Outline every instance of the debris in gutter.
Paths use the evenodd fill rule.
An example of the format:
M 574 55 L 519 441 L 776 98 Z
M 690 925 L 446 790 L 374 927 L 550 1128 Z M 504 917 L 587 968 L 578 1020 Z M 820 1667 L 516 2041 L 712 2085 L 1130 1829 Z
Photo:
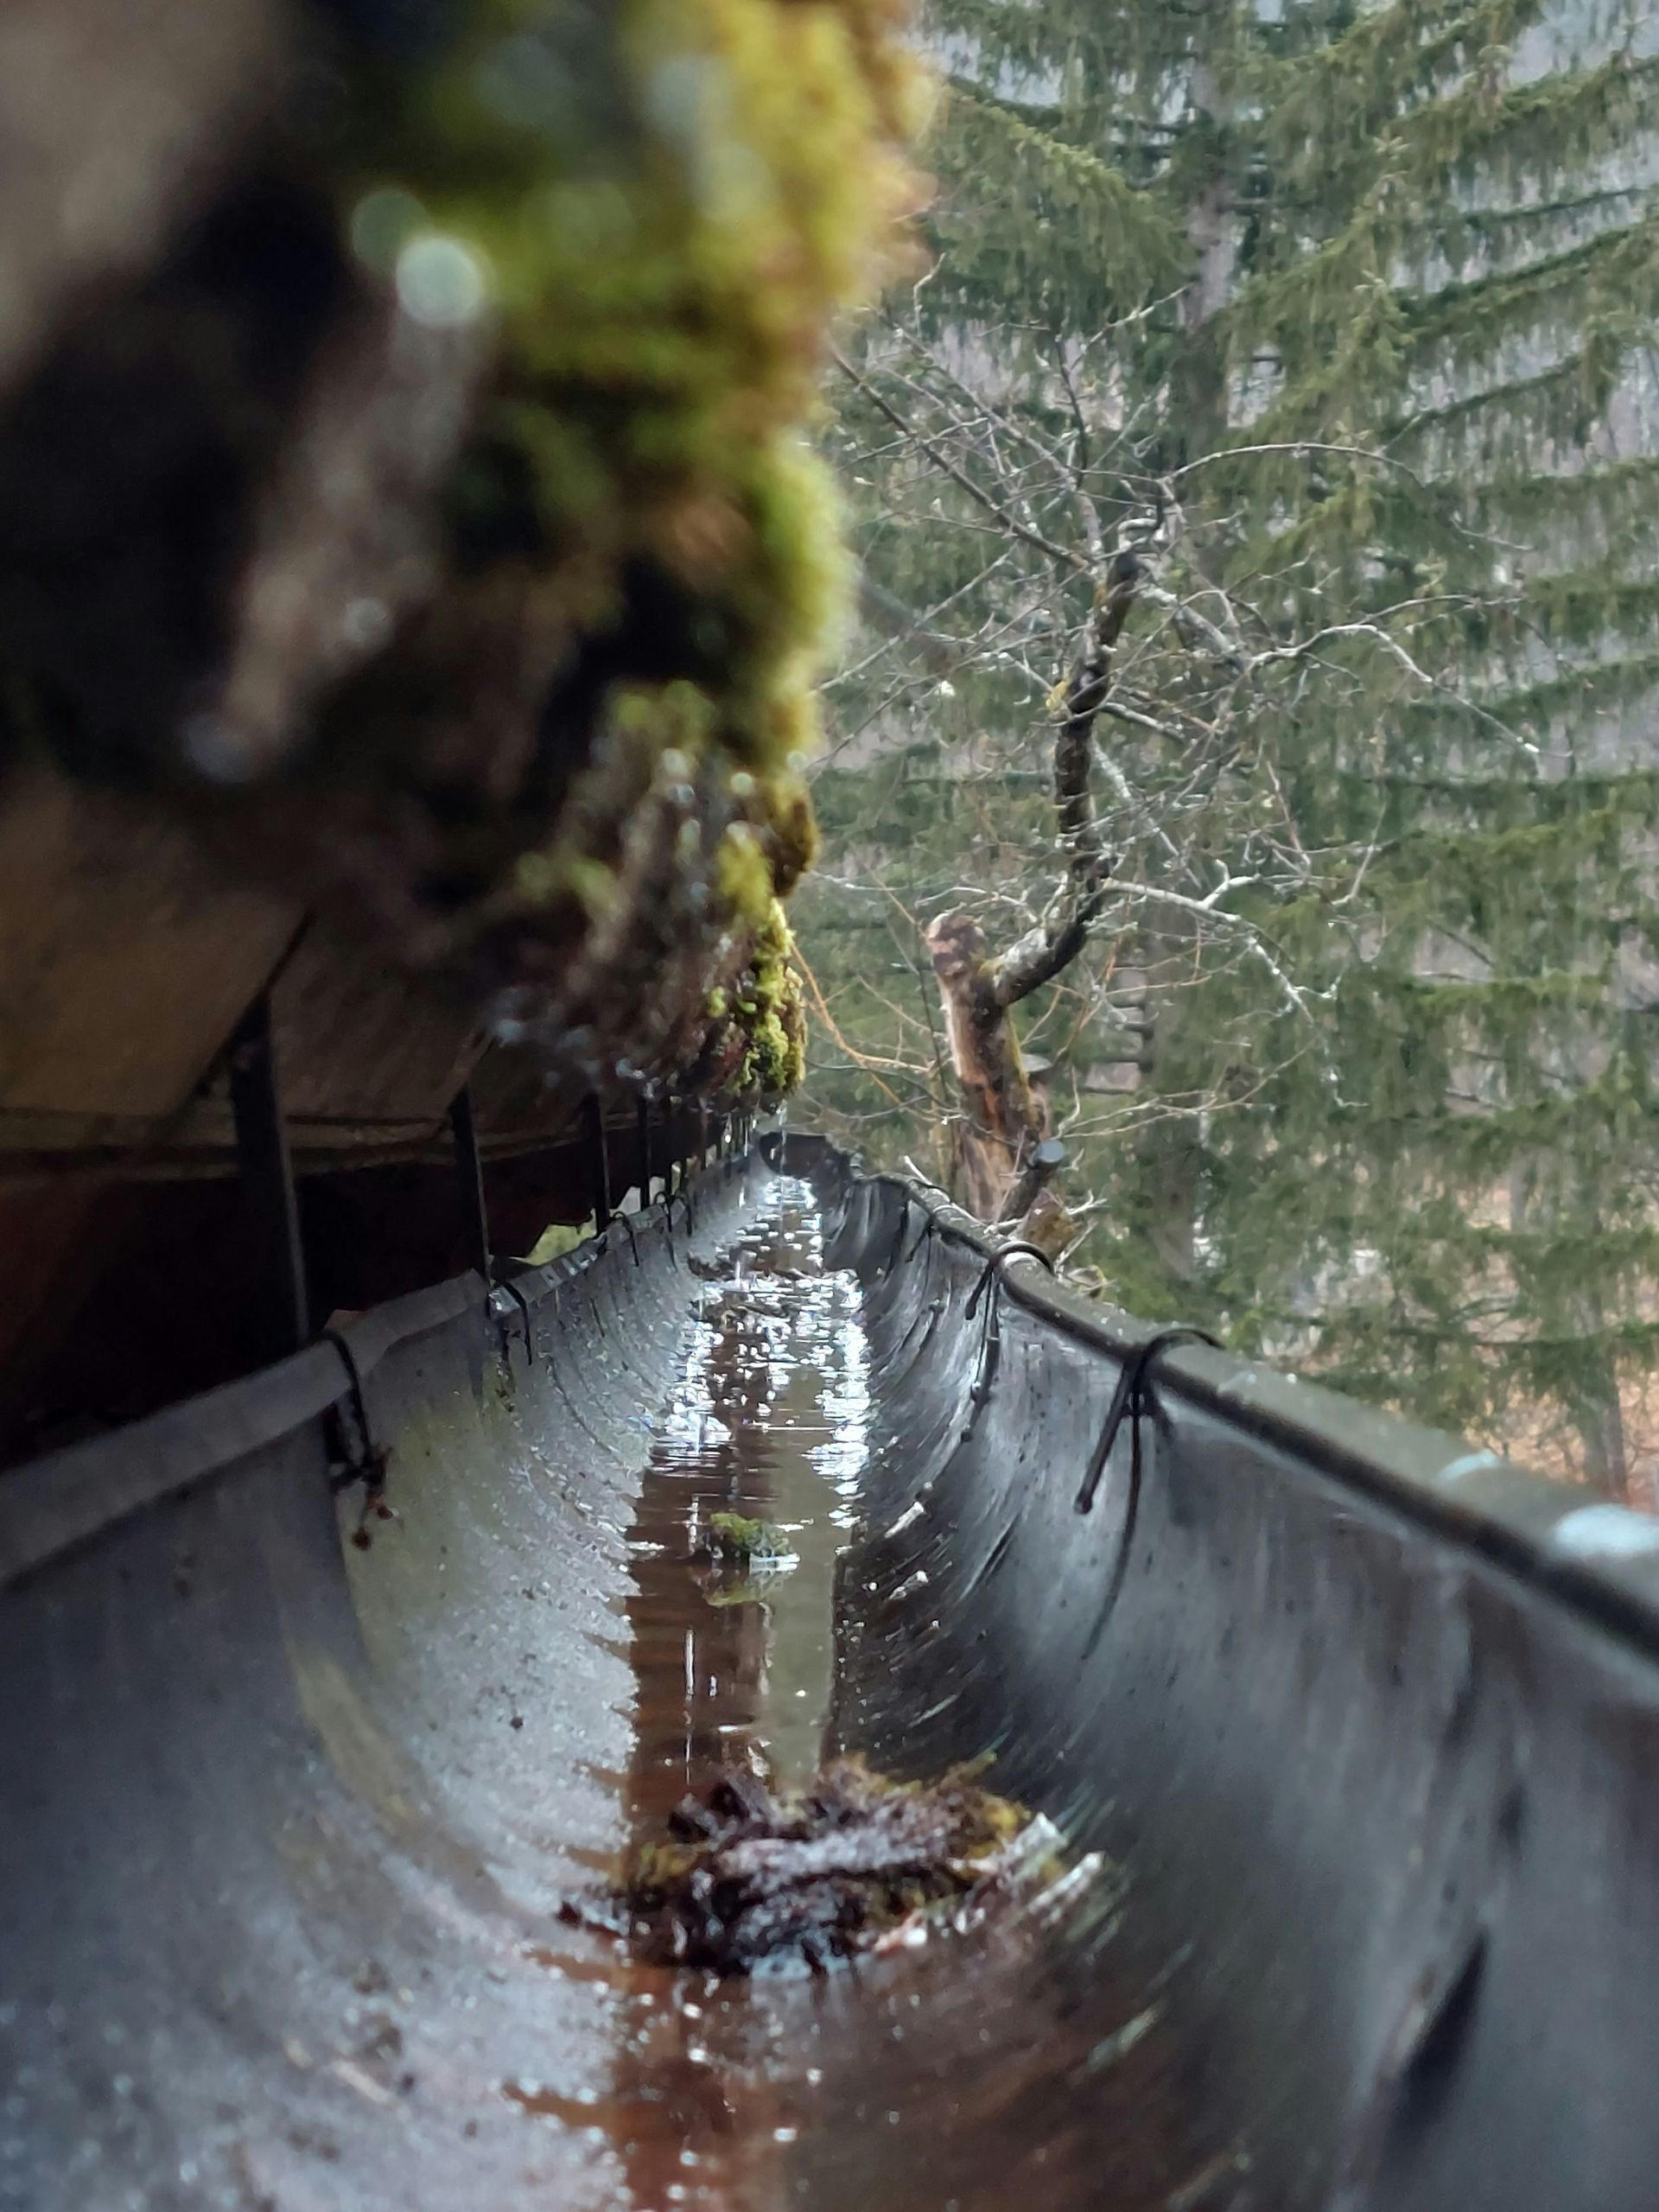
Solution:
M 936 1926 L 969 1926 L 995 1901 L 1035 1891 L 1062 1877 L 1061 1839 L 1049 1821 L 978 1785 L 972 1770 L 956 1770 L 934 1784 L 899 1783 L 848 1757 L 829 1764 L 799 1792 L 774 1796 L 752 1773 L 734 1770 L 682 1803 L 670 1819 L 668 1840 L 637 1846 L 628 1859 L 618 1896 L 636 1954 L 646 1961 L 729 1975 L 793 1965 L 822 1974 L 834 1961 L 921 1943 Z
M 785 1532 L 771 1522 L 746 1517 L 731 1510 L 717 1510 L 708 1515 L 703 1522 L 700 1548 L 704 1554 L 721 1564 L 747 1568 L 794 1559 Z

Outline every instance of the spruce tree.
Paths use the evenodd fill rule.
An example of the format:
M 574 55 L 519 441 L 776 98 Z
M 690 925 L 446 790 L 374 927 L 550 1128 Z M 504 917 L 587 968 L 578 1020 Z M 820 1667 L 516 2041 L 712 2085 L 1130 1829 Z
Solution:
M 1085 955 L 1029 1015 L 1090 1230 L 1076 1256 L 1123 1304 L 1205 1322 L 1353 1388 L 1624 1487 L 1656 1338 L 1655 839 L 1659 410 L 1649 350 L 1659 285 L 1655 39 L 1633 6 L 1236 0 L 939 0 L 931 42 L 948 85 L 930 152 L 938 179 L 929 272 L 860 338 L 833 440 L 858 518 L 870 619 L 831 693 L 837 740 L 817 785 L 830 851 L 801 932 L 839 1033 L 820 1033 L 810 1096 L 900 1152 L 950 1100 L 914 929 L 968 893 L 990 924 L 1027 918 L 1056 866 L 1044 691 L 1063 678 L 1112 550 L 1140 548 L 1149 572 L 1095 746 L 1112 889 Z

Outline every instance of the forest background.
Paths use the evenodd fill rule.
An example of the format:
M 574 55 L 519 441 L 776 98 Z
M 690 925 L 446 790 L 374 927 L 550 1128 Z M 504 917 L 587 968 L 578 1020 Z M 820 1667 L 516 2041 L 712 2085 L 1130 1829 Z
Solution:
M 1638 1 L 935 0 L 924 34 L 943 89 L 926 154 L 937 186 L 917 270 L 843 342 L 827 438 L 855 522 L 861 619 L 828 687 L 832 741 L 814 776 L 824 849 L 794 909 L 814 1015 L 806 1089 L 793 1114 L 888 1165 L 908 1159 L 988 1216 L 1036 1230 L 1090 1287 L 1147 1318 L 1171 1317 L 1641 1503 L 1659 1500 L 1659 28 Z

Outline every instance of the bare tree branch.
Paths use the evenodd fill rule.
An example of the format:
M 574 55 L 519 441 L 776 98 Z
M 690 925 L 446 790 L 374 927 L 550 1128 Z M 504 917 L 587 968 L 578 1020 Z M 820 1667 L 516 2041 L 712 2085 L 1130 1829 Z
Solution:
M 1116 555 L 1090 629 L 1089 641 L 1068 679 L 1053 755 L 1054 793 L 1060 838 L 1068 856 L 1068 877 L 1042 920 L 992 963 L 991 986 L 997 1006 L 1008 1009 L 1064 970 L 1080 953 L 1105 897 L 1109 864 L 1102 846 L 1091 788 L 1094 727 L 1111 683 L 1115 652 L 1143 576 L 1141 563 L 1131 551 Z

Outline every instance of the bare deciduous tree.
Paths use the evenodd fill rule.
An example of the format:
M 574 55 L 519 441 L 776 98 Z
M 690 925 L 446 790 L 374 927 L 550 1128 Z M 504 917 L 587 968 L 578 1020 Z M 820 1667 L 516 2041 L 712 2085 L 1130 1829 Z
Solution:
M 957 1193 L 974 1211 L 1059 1248 L 1073 1227 L 1058 1187 L 1070 1137 L 1100 1127 L 1103 1107 L 1076 1088 L 1057 1114 L 1021 1053 L 1014 1011 L 1064 978 L 1080 994 L 1079 1027 L 1100 993 L 1078 957 L 1103 931 L 1147 980 L 1124 1031 L 1142 1062 L 1174 1029 L 1184 982 L 1203 963 L 1246 961 L 1302 1027 L 1301 1050 L 1321 1049 L 1313 1008 L 1325 977 L 1301 974 L 1259 918 L 1275 903 L 1317 890 L 1340 919 L 1376 855 L 1372 839 L 1310 851 L 1278 765 L 1277 732 L 1294 725 L 1320 687 L 1372 687 L 1380 702 L 1437 684 L 1412 639 L 1462 609 L 1444 595 L 1413 594 L 1345 623 L 1304 619 L 1320 602 L 1320 578 L 1296 551 L 1245 592 L 1221 584 L 1228 523 L 1208 499 L 1189 513 L 1189 493 L 1233 454 L 1204 455 L 1160 473 L 1154 439 L 1121 414 L 1109 368 L 1096 374 L 1087 346 L 1053 346 L 1009 386 L 1010 338 L 948 345 L 912 319 L 891 318 L 863 363 L 839 362 L 868 418 L 884 425 L 883 483 L 903 485 L 935 536 L 943 523 L 988 550 L 973 583 L 918 609 L 867 580 L 861 609 L 879 641 L 853 674 L 896 664 L 899 677 L 878 709 L 906 743 L 934 700 L 978 677 L 1023 699 L 1011 720 L 1025 758 L 1040 730 L 1052 798 L 1056 882 L 1026 849 L 990 897 L 952 901 L 925 926 L 950 1066 L 950 1173 Z M 1182 1097 L 1151 1086 L 1103 1109 L 1127 1133 L 1198 1118 L 1227 1102 L 1212 1086 Z M 1384 460 L 1346 448 L 1343 459 L 1385 470 Z M 1296 455 L 1317 469 L 1322 449 L 1310 444 Z

